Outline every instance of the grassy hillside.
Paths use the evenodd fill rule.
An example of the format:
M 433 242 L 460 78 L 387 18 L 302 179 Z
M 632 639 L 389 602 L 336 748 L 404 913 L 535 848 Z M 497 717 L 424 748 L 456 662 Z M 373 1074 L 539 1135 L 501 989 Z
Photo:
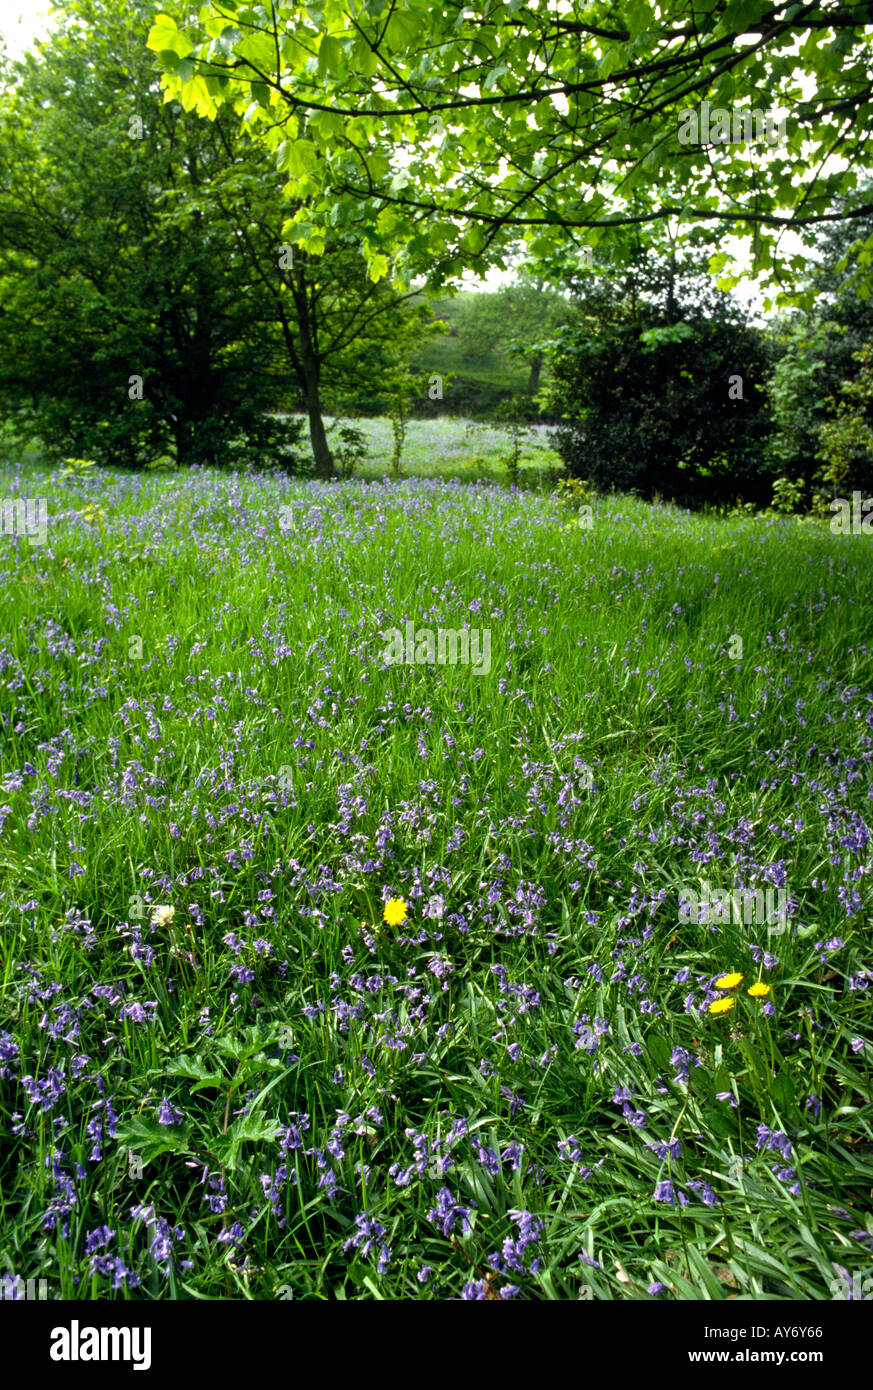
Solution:
M 470 341 L 458 324 L 461 308 L 494 297 L 480 292 L 461 291 L 456 296 L 433 302 L 433 315 L 446 321 L 454 331 L 437 337 L 410 358 L 410 366 L 416 372 L 441 375 L 446 379 L 453 373 L 453 382 L 445 381 L 443 401 L 420 401 L 418 408 L 421 414 L 446 414 L 484 418 L 492 415 L 503 401 L 526 389 L 529 373 L 524 365 L 498 349 L 480 345 L 475 356 L 470 353 Z

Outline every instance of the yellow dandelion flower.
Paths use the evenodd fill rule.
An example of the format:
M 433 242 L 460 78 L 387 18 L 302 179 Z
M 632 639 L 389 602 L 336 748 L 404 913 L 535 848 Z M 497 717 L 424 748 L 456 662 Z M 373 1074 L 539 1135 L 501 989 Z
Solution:
M 722 989 L 734 989 L 743 981 L 743 973 L 731 973 L 723 976 L 716 980 L 715 987 Z
M 711 1003 L 708 1010 L 712 1014 L 719 1014 L 727 1012 L 735 1006 L 735 997 L 724 997 Z
M 746 991 L 749 995 L 755 998 L 761 998 L 767 996 L 770 992 L 770 986 L 762 982 L 757 982 Z
M 385 906 L 384 911 L 384 920 L 387 925 L 392 926 L 397 926 L 403 923 L 407 914 L 407 906 L 404 899 L 400 898 L 396 899 L 390 899 Z

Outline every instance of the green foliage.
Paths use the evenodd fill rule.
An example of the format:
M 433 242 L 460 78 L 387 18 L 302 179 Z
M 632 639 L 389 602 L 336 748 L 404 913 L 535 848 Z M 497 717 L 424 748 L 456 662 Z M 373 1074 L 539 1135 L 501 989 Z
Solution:
M 64 19 L 38 54 L 11 68 L 0 106 L 0 217 L 5 225 L 0 251 L 0 408 L 8 414 L 30 402 L 33 428 L 56 459 L 73 452 L 133 467 L 164 459 L 246 466 L 260 454 L 293 471 L 300 458 L 289 430 L 265 419 L 276 408 L 307 408 L 317 471 L 329 475 L 333 466 L 320 423 L 322 394 L 373 393 L 372 407 L 384 408 L 384 383 L 414 341 L 427 339 L 426 307 L 369 276 L 358 227 L 340 218 L 327 234 L 301 241 L 309 210 L 302 200 L 282 197 L 285 180 L 230 104 L 206 122 L 187 103 L 163 103 L 145 41 L 152 12 L 146 0 L 63 0 Z M 176 28 L 173 7 L 161 22 L 165 55 L 185 63 L 176 44 L 191 47 Z
M 85 478 L 91 475 L 96 465 L 96 461 L 92 459 L 76 458 L 66 458 L 59 474 L 63 477 Z
M 460 362 L 467 367 L 472 363 L 483 365 L 503 354 L 508 336 L 509 327 L 500 293 L 465 291 L 437 306 L 446 315 L 451 326 L 451 336 L 457 339 Z
M 801 480 L 792 480 L 785 476 L 781 476 L 773 482 L 772 510 L 778 514 L 791 515 L 801 512 L 805 488 Z
M 523 450 L 523 440 L 530 437 L 530 432 L 523 422 L 525 413 L 531 408 L 529 400 L 519 395 L 515 395 L 500 405 L 495 413 L 495 420 L 506 425 L 509 437 L 509 449 L 504 458 L 509 485 L 518 487 L 520 480 L 520 466 Z
M 529 257 L 544 257 L 562 249 L 569 236 L 596 252 L 607 242 L 620 260 L 627 249 L 626 227 L 728 230 L 749 239 L 756 272 L 785 285 L 806 268 L 803 253 L 784 249 L 786 224 L 806 235 L 854 183 L 867 158 L 871 37 L 865 10 L 834 11 L 838 32 L 800 5 L 774 10 L 763 1 L 697 9 L 690 29 L 685 0 L 649 6 L 574 5 L 557 21 L 547 6 L 504 6 L 422 6 L 419 0 L 373 0 L 364 7 L 336 4 L 324 10 L 290 0 L 247 9 L 241 25 L 234 10 L 206 10 L 181 33 L 171 21 L 158 20 L 149 38 L 171 95 L 208 117 L 222 104 L 235 104 L 309 209 L 303 245 L 319 246 L 328 227 L 361 215 L 368 230 L 362 246 L 373 279 L 425 274 L 433 285 L 451 283 L 466 266 L 502 266 L 509 244 L 523 237 Z M 686 115 L 703 101 L 729 113 L 788 113 L 780 128 L 710 138 L 701 128 L 689 142 Z M 715 268 L 726 288 L 737 279 L 724 251 Z
M 772 431 L 768 441 L 767 452 L 773 468 L 801 478 L 807 488 L 815 471 L 819 434 L 827 413 L 827 388 L 833 373 L 834 349 L 842 330 L 832 323 L 796 319 L 776 334 L 780 352 L 767 385 L 767 392 L 772 418 Z
M 649 499 L 658 494 L 688 505 L 728 499 L 739 491 L 750 500 L 764 502 L 771 493 L 764 452 L 768 423 L 763 387 L 771 359 L 763 334 L 745 323 L 738 311 L 703 287 L 693 258 L 685 267 L 674 257 L 665 262 L 643 263 L 625 284 L 603 280 L 592 291 L 572 280 L 577 308 L 575 324 L 557 330 L 551 360 L 554 383 L 546 394 L 550 407 L 563 418 L 557 442 L 570 474 L 589 479 L 598 490 L 636 491 Z
M 302 450 L 303 426 L 299 419 L 263 413 L 247 417 L 243 415 L 244 426 L 235 434 L 232 421 L 223 439 L 221 459 L 223 465 L 234 468 L 251 469 L 273 468 L 286 473 L 306 473 Z
M 368 447 L 366 437 L 360 428 L 350 423 L 338 420 L 333 422 L 330 432 L 338 442 L 332 444 L 332 453 L 340 474 L 343 478 L 350 478 L 357 472 L 361 464 L 368 457 Z
M 364 264 L 356 247 L 347 247 L 341 259 L 326 254 L 323 273 L 331 275 L 333 288 L 330 298 L 319 297 L 321 337 L 329 344 L 334 342 L 339 346 L 324 357 L 324 392 L 327 399 L 335 401 L 338 412 L 364 416 L 389 414 L 399 374 L 406 370 L 411 355 L 420 355 L 424 345 L 440 332 L 430 313 L 428 302 L 420 295 L 395 296 L 386 284 L 374 285 L 366 281 Z M 411 412 L 416 401 L 410 396 L 408 405 Z
M 868 217 L 854 217 L 850 223 L 830 225 L 816 236 L 817 258 L 811 265 L 808 277 L 815 303 L 808 312 L 773 327 L 778 357 L 767 388 L 774 424 L 767 451 L 774 468 L 804 483 L 806 500 L 816 505 L 817 489 L 867 487 L 871 476 L 865 425 L 873 423 L 873 414 L 862 405 L 866 388 L 862 369 L 857 396 L 850 389 L 866 346 L 873 340 L 873 311 L 866 268 L 870 260 L 869 241 L 873 221 Z M 855 211 L 869 199 L 870 187 L 866 185 L 838 202 L 842 210 Z
M 409 417 L 409 398 L 414 388 L 412 374 L 404 370 L 397 375 L 392 396 L 390 415 L 393 442 L 391 464 L 392 475 L 398 478 L 402 476 L 404 447 Z
M 841 400 L 829 402 L 834 411 L 833 417 L 822 424 L 819 436 L 819 452 L 823 463 L 816 480 L 828 490 L 831 496 L 859 489 L 867 491 L 873 487 L 873 344 L 866 344 L 852 356 L 858 370 L 854 379 L 843 383 L 840 389 Z
M 482 292 L 462 291 L 452 297 L 433 300 L 431 309 L 438 332 L 424 347 L 415 343 L 409 356 L 409 364 L 413 372 L 427 376 L 439 374 L 443 381 L 443 398 L 433 400 L 423 391 L 410 401 L 410 414 L 427 417 L 446 414 L 477 419 L 493 418 L 496 409 L 513 394 L 521 391 L 525 383 L 525 374 L 505 343 L 508 327 L 505 315 L 494 312 L 499 295 Z
M 565 508 L 575 512 L 579 510 L 580 506 L 590 504 L 593 495 L 589 483 L 584 478 L 572 476 L 561 478 L 557 481 L 555 492 L 556 500 Z
M 229 108 L 212 127 L 161 101 L 143 42 L 149 10 L 143 2 L 122 6 L 114 0 L 73 0 L 38 55 L 12 66 L 0 103 L 0 281 L 3 328 L 0 338 L 0 405 L 9 413 L 30 402 L 32 426 L 56 461 L 73 454 L 136 468 L 173 454 L 178 462 L 239 462 L 273 446 L 289 467 L 295 462 L 288 437 L 279 442 L 262 415 L 274 402 L 275 336 L 268 296 L 252 280 L 251 266 L 224 206 L 232 181 L 244 179 L 239 123 Z

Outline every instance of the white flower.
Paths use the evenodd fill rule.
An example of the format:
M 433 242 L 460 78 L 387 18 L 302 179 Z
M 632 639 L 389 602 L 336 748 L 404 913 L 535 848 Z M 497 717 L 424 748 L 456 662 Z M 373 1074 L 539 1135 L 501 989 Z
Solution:
M 171 905 L 157 905 L 152 912 L 151 925 L 159 927 L 167 926 L 173 919 L 176 911 Z

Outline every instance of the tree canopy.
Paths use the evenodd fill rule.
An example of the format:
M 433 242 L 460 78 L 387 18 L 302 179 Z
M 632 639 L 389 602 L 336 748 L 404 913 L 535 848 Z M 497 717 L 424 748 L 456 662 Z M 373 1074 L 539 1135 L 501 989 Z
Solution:
M 225 105 L 212 122 L 163 100 L 153 59 L 145 42 L 154 9 L 143 0 L 61 0 L 57 25 L 35 53 L 3 67 L 0 120 L 0 399 L 17 405 L 29 399 L 40 432 L 54 450 L 136 461 L 173 451 L 178 461 L 236 458 L 240 441 L 290 462 L 289 427 L 269 413 L 299 401 L 307 412 L 315 466 L 325 476 L 334 471 L 322 416 L 322 398 L 360 389 L 361 378 L 382 382 L 382 398 L 411 338 L 425 338 L 421 307 L 365 273 L 356 224 L 328 230 L 317 255 L 282 244 L 282 223 L 298 206 L 283 199 L 283 179 L 233 107 Z
M 806 259 L 784 245 L 787 228 L 804 234 L 827 221 L 866 216 L 872 205 L 844 201 L 869 155 L 871 115 L 871 5 L 823 1 L 773 4 L 763 0 L 622 0 L 570 1 L 548 8 L 518 0 L 465 4 L 424 0 L 273 0 L 260 4 L 223 0 L 203 6 L 184 28 L 159 15 L 148 39 L 164 70 L 165 89 L 186 107 L 212 117 L 223 102 L 234 102 L 271 151 L 292 195 L 307 205 L 292 221 L 297 242 L 318 251 L 328 227 L 341 225 L 363 202 L 370 225 L 362 248 L 373 277 L 424 272 L 433 283 L 445 283 L 468 265 L 501 265 L 508 243 L 523 241 L 531 257 L 546 256 L 572 236 L 594 247 L 622 227 L 653 228 L 667 221 L 751 240 L 755 272 L 787 285 Z M 726 259 L 713 262 L 726 284 L 733 279 Z

